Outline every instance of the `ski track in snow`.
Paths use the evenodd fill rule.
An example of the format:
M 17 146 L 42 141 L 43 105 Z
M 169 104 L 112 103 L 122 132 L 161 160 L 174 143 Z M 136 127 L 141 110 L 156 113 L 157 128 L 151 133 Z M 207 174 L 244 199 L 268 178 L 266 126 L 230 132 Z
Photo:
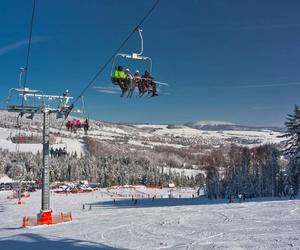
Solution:
M 130 198 L 120 198 L 103 188 L 101 191 L 85 194 L 60 195 L 51 192 L 51 207 L 55 214 L 64 211 L 72 211 L 73 221 L 69 223 L 20 229 L 23 216 L 35 216 L 40 210 L 40 192 L 32 193 L 30 198 L 22 200 L 26 203 L 20 206 L 16 204 L 16 200 L 5 199 L 10 192 L 0 192 L 0 249 L 40 249 L 39 244 L 43 244 L 43 250 L 56 249 L 56 244 L 62 249 L 300 249 L 300 215 L 299 211 L 300 205 L 300 200 L 274 199 L 268 198 L 242 203 L 228 203 L 224 200 L 209 200 L 204 198 L 160 199 L 139 199 L 135 206 Z M 169 189 L 157 190 L 142 190 L 136 190 L 148 194 L 167 197 Z M 194 190 L 186 189 L 186 197 L 190 197 Z M 118 189 L 118 193 L 129 194 L 127 189 Z M 87 205 L 84 211 L 81 204 L 91 204 L 91 211 Z M 19 246 L 22 242 L 22 248 L 11 248 L 11 246 Z

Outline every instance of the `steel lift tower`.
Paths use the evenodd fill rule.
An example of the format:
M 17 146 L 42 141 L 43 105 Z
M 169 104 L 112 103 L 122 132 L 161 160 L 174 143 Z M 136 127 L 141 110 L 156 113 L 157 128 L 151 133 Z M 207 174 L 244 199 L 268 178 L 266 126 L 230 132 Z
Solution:
M 10 89 L 7 101 L 7 108 L 8 112 L 14 112 L 19 113 L 21 117 L 28 114 L 27 118 L 33 119 L 34 115 L 43 115 L 43 158 L 42 187 L 41 210 L 37 217 L 37 225 L 46 224 L 53 224 L 53 220 L 52 211 L 50 207 L 50 192 L 49 169 L 49 153 L 50 119 L 50 114 L 55 114 L 57 119 L 67 117 L 73 108 L 69 103 L 72 98 L 69 94 L 68 90 L 65 91 L 62 96 L 52 95 L 45 95 L 42 91 L 29 89 L 30 88 L 14 88 Z M 24 224 L 24 218 L 23 220 L 23 226 Z

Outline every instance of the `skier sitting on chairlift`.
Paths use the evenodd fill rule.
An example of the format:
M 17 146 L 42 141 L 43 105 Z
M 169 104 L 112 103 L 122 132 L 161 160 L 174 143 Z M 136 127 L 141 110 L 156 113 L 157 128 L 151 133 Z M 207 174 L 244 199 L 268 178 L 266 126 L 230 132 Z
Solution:
M 88 119 L 86 119 L 83 125 L 84 130 L 86 135 L 87 135 L 87 132 L 89 128 L 89 124 Z
M 122 95 L 122 97 L 127 90 L 128 92 L 128 96 L 126 97 L 131 97 L 134 91 L 136 85 L 134 80 L 131 74 L 130 75 L 130 70 L 127 68 L 125 71 L 126 76 L 125 85 L 125 91 L 123 91 Z
M 123 92 L 125 89 L 125 83 L 126 75 L 124 71 L 123 70 L 122 66 L 118 66 L 118 67 L 114 72 L 114 76 L 112 78 L 112 82 L 113 84 L 117 83 L 120 87 Z
M 81 128 L 81 122 L 82 121 L 78 120 L 76 122 L 77 129 Z
M 54 147 L 51 147 L 50 152 L 51 157 L 52 159 L 55 155 L 55 152 L 53 148 Z
M 77 129 L 77 120 L 75 119 L 73 119 L 72 123 L 71 132 L 72 132 L 76 133 Z
M 139 92 L 140 96 L 143 92 L 142 84 L 142 80 L 140 75 L 139 70 L 136 70 L 133 76 L 133 80 L 134 80 L 138 87 Z
M 66 123 L 67 130 L 69 131 L 72 126 L 72 123 L 69 119 Z
M 58 157 L 61 157 L 63 155 L 63 151 L 61 147 L 58 149 Z
M 128 69 L 127 67 L 125 71 L 126 79 L 127 84 L 129 80 L 132 79 L 132 75 L 130 73 L 129 67 Z
M 152 80 L 154 80 L 153 78 L 147 70 L 146 70 L 143 76 L 142 77 L 142 83 L 143 93 L 147 91 L 147 90 L 151 92 L 152 92 L 152 97 L 157 96 L 158 96 L 157 90 L 156 87 L 156 83 Z M 149 90 L 151 86 L 152 90 L 152 91 Z

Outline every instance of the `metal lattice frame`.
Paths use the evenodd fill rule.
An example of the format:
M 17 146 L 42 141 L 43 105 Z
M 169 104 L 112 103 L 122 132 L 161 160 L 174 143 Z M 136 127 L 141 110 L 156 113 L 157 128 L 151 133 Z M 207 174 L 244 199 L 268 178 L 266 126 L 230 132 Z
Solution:
M 50 119 L 50 114 L 53 113 L 60 114 L 56 116 L 59 117 L 67 116 L 70 112 L 73 107 L 68 104 L 72 98 L 66 90 L 62 96 L 52 95 L 44 95 L 41 91 L 37 90 L 32 90 L 28 88 L 14 88 L 9 91 L 9 96 L 8 100 L 7 109 L 10 112 L 17 112 L 21 114 L 43 114 L 43 163 L 42 186 L 41 212 L 50 210 L 50 192 L 49 169 L 49 141 Z M 10 101 L 13 96 L 21 99 L 21 103 L 14 104 Z M 31 98 L 33 102 L 37 100 L 41 101 L 41 106 L 29 105 Z

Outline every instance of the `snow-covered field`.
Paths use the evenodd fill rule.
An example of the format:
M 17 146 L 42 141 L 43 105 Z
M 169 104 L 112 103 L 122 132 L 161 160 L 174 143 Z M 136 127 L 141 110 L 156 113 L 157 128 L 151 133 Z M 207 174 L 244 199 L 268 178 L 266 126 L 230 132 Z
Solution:
M 145 198 L 139 198 L 135 206 L 131 198 L 110 197 L 114 189 L 102 189 L 101 191 L 85 194 L 75 194 L 69 195 L 51 194 L 51 206 L 55 214 L 61 211 L 72 211 L 73 221 L 69 223 L 31 228 L 20 228 L 23 215 L 33 216 L 40 210 L 40 192 L 32 193 L 30 198 L 24 199 L 25 205 L 16 205 L 14 200 L 6 200 L 7 192 L 0 192 L 0 249 L 41 249 L 46 250 L 53 249 L 300 249 L 300 200 L 273 199 L 269 198 L 229 204 L 224 200 L 208 200 L 204 198 L 190 198 L 196 190 L 188 189 L 183 189 L 171 192 L 173 196 L 183 198 L 167 198 L 170 189 L 143 189 L 143 194 L 157 195 L 157 199 Z M 118 189 L 117 193 L 128 194 L 128 189 Z M 91 204 L 91 211 L 88 205 L 82 210 L 82 203 Z

